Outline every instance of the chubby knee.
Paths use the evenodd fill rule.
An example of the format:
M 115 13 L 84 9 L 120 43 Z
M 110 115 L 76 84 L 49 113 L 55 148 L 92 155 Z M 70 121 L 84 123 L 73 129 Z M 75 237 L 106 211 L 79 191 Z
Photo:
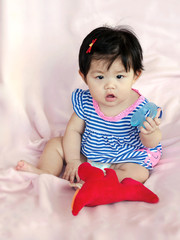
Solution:
M 125 178 L 131 178 L 142 183 L 144 183 L 149 177 L 149 170 L 142 166 L 138 164 L 132 163 L 126 163 L 122 164 L 116 164 L 118 165 L 112 168 L 116 171 L 118 178 L 120 181 L 124 179 Z
M 46 145 L 46 148 L 50 148 L 53 149 L 59 153 L 62 158 L 64 158 L 64 154 L 62 140 L 63 142 L 63 136 L 59 136 L 61 137 L 55 137 L 49 140 Z
M 134 177 L 134 180 L 136 180 L 142 183 L 146 182 L 146 181 L 149 177 L 149 170 L 145 168 L 143 169 L 141 171 L 140 170 L 138 175 L 137 173 Z
M 56 137 L 52 138 L 49 140 L 48 140 L 47 144 L 57 145 L 62 144 L 63 137 L 61 135 L 60 137 Z

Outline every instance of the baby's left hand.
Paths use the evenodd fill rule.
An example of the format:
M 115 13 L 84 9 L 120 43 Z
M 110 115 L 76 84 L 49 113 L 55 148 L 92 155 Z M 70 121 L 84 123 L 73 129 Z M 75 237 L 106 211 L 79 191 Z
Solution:
M 159 117 L 161 112 L 161 108 L 158 108 L 157 113 L 154 119 L 153 119 L 149 117 L 146 118 L 146 121 L 143 122 L 144 127 L 141 127 L 140 130 L 142 134 L 148 135 L 154 132 L 158 129 L 159 129 L 159 124 L 160 126 L 161 121 Z

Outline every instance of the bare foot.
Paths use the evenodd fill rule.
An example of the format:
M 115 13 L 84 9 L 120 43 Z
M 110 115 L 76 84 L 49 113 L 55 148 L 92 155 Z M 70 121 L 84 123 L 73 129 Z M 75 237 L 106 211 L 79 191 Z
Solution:
M 14 168 L 19 171 L 31 172 L 37 174 L 39 174 L 46 173 L 46 172 L 42 170 L 27 162 L 23 160 L 21 160 L 16 164 L 18 165 Z

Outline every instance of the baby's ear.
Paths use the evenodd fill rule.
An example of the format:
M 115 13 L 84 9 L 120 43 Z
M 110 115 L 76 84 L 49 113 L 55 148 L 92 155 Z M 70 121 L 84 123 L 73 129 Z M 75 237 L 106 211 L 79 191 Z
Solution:
M 140 71 L 136 71 L 135 76 L 135 80 L 136 80 L 141 76 L 142 72 L 141 69 Z
M 79 70 L 79 73 L 84 82 L 86 82 L 86 78 L 83 73 Z
M 142 73 L 142 71 L 136 71 L 134 74 L 133 84 L 134 83 L 135 83 L 141 75 Z

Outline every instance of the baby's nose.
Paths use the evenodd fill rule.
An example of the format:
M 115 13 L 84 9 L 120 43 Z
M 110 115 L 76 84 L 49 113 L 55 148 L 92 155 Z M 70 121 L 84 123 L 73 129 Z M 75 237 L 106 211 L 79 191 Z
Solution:
M 115 84 L 113 80 L 108 81 L 105 85 L 105 89 L 115 89 Z

